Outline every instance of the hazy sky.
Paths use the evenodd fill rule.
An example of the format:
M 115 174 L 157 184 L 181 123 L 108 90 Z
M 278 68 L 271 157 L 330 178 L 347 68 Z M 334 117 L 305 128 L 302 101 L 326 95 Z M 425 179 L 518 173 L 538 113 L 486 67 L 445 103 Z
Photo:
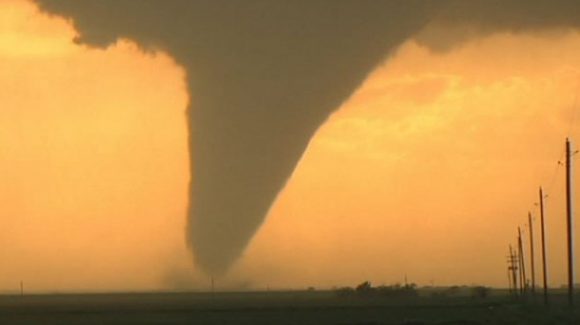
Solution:
M 427 41 L 409 39 L 375 70 L 316 134 L 293 174 L 241 259 L 219 284 L 257 288 L 354 285 L 367 279 L 377 283 L 401 282 L 405 275 L 419 284 L 481 284 L 501 286 L 506 284 L 505 257 L 508 243 L 515 243 L 516 227 L 525 225 L 528 209 L 536 215 L 537 187 L 544 184 L 550 196 L 547 203 L 550 282 L 555 285 L 565 282 L 564 249 L 563 168 L 557 168 L 566 135 L 580 139 L 580 123 L 574 121 L 580 84 L 580 34 L 575 30 L 562 28 L 518 33 L 488 32 L 441 51 L 426 47 Z M 102 50 L 72 42 L 77 33 L 69 20 L 41 13 L 32 2 L 21 0 L 0 1 L 0 86 L 3 102 L 0 112 L 0 215 L 0 291 L 15 290 L 21 278 L 30 290 L 47 291 L 87 290 L 127 290 L 207 288 L 207 279 L 196 271 L 189 256 L 185 236 L 189 167 L 186 109 L 190 100 L 185 70 L 163 49 L 145 51 L 126 38 Z M 422 35 L 442 33 L 431 25 Z

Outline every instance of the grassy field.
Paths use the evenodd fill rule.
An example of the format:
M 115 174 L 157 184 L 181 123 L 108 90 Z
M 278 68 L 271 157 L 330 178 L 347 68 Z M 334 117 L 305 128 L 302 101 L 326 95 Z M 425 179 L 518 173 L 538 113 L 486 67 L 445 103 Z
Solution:
M 552 305 L 548 308 L 530 298 L 526 301 L 516 300 L 500 292 L 492 293 L 488 298 L 474 298 L 467 296 L 446 297 L 424 294 L 418 297 L 398 298 L 349 296 L 340 298 L 332 291 L 293 291 L 289 292 L 200 293 L 162 293 L 55 295 L 0 296 L 0 324 L 217 324 L 580 324 L 580 308 L 572 309 L 567 307 L 565 296 L 558 294 L 552 296 Z M 580 296 L 577 300 L 580 306 Z

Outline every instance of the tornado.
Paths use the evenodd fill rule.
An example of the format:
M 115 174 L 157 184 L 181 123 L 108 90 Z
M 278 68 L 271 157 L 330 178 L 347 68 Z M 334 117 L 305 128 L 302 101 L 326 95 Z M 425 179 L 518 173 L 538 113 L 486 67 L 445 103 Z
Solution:
M 366 0 L 47 0 L 36 0 L 41 9 L 53 14 L 71 18 L 80 35 L 77 41 L 91 46 L 106 47 L 120 38 L 132 39 L 145 49 L 166 51 L 186 70 L 188 90 L 191 99 L 188 116 L 191 176 L 186 235 L 197 266 L 206 273 L 218 276 L 224 274 L 239 257 L 264 220 L 272 204 L 292 173 L 313 135 L 325 121 L 357 88 L 374 68 L 385 61 L 401 43 L 412 38 L 436 51 L 446 51 L 477 35 L 502 31 L 511 32 L 534 31 L 546 28 L 567 28 L 578 26 L 580 4 L 571 0 L 542 1 L 478 0 L 468 1 Z

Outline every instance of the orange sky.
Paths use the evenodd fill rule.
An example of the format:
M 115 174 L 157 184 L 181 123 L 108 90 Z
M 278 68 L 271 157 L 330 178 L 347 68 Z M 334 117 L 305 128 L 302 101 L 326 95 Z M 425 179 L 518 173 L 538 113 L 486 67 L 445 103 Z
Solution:
M 289 184 L 273 208 L 269 221 L 255 239 L 241 267 L 252 275 L 257 272 L 263 281 L 295 286 L 304 283 L 330 286 L 370 279 L 376 283 L 402 282 L 405 274 L 414 281 L 425 284 L 482 283 L 499 286 L 505 285 L 506 278 L 504 258 L 508 243 L 514 243 L 517 225 L 525 225 L 529 208 L 535 213 L 539 184 L 551 185 L 556 163 L 563 150 L 563 140 L 568 132 L 576 93 L 579 89 L 580 35 L 572 32 L 555 38 L 541 38 L 534 36 L 496 35 L 468 43 L 450 53 L 435 54 L 411 41 L 405 44 L 392 59 L 374 71 L 365 83 L 317 134 Z M 561 167 L 549 192 L 552 196 L 547 203 L 550 264 L 552 268 L 550 282 L 557 285 L 564 281 L 563 169 Z M 578 123 L 573 124 L 572 135 L 579 135 Z M 539 244 L 539 227 L 535 241 Z
M 104 51 L 77 46 L 71 42 L 76 33 L 66 21 L 41 14 L 29 2 L 12 0 L 0 2 L 0 88 L 2 92 L 2 108 L 0 112 L 0 177 L 1 181 L 0 258 L 0 290 L 15 289 L 20 278 L 32 290 L 69 290 L 127 288 L 156 288 L 176 256 L 185 255 L 184 218 L 188 179 L 187 132 L 184 119 L 188 98 L 185 92 L 184 73 L 168 56 L 160 53 L 144 54 L 132 43 L 123 41 Z
M 565 281 L 564 252 L 563 168 L 553 177 L 566 135 L 580 140 L 580 121 L 571 123 L 580 83 L 580 34 L 574 31 L 536 35 L 497 34 L 474 40 L 446 53 L 433 53 L 410 40 L 387 60 L 317 133 L 293 176 L 242 259 L 221 283 L 254 288 L 354 285 L 368 279 L 378 284 L 401 282 L 405 275 L 419 283 L 506 285 L 505 258 L 508 243 L 515 243 L 516 226 L 525 226 L 527 212 L 537 200 L 537 186 L 544 184 L 550 195 L 547 208 L 551 283 L 556 286 Z M 76 33 L 68 21 L 41 13 L 27 0 L 0 1 L 0 87 L 3 91 L 0 112 L 0 254 L 0 293 L 17 289 L 20 278 L 31 291 L 131 290 L 206 288 L 205 278 L 195 274 L 185 243 L 185 213 L 189 177 L 185 112 L 188 101 L 183 71 L 165 52 L 144 53 L 128 39 L 104 50 L 87 48 L 72 41 Z

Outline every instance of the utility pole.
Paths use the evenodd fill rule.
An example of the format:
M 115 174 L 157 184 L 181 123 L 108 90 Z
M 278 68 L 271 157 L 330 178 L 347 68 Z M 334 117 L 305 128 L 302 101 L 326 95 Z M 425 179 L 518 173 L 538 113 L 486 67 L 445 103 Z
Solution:
M 541 223 L 541 235 L 542 257 L 543 279 L 543 288 L 544 304 L 547 305 L 548 303 L 548 295 L 547 272 L 546 252 L 545 241 L 545 228 L 544 211 L 543 200 L 544 198 L 542 188 L 541 186 L 539 189 L 540 202 L 539 200 L 540 207 Z
M 532 216 L 530 211 L 528 214 L 528 218 L 530 237 L 530 249 L 531 271 L 531 291 L 532 295 L 535 295 L 535 269 L 534 250 L 533 231 Z
M 525 294 L 526 288 L 526 281 L 525 266 L 525 262 L 523 249 L 520 226 L 519 228 L 518 226 L 518 243 L 519 257 L 521 274 L 521 278 L 520 283 L 521 287 L 522 295 Z
M 508 254 L 506 258 L 507 258 L 506 263 L 507 261 L 507 271 L 508 287 L 508 291 L 511 296 L 513 292 L 512 289 L 512 282 L 511 275 L 510 260 L 511 254 Z
M 571 307 L 574 303 L 573 301 L 574 283 L 573 249 L 572 219 L 571 176 L 571 157 L 570 142 L 568 138 L 566 138 L 566 161 L 565 165 L 566 169 L 566 203 L 567 225 L 567 231 L 568 275 L 568 300 Z
M 508 292 L 511 296 L 512 292 L 511 281 L 511 277 L 510 273 L 511 273 L 509 269 L 509 262 L 508 264 L 507 271 L 508 287 Z
M 517 296 L 518 292 L 518 284 L 517 280 L 518 268 L 517 262 L 518 263 L 517 257 L 515 256 L 511 245 L 509 245 L 509 253 L 510 253 L 508 261 L 509 265 L 508 269 L 511 273 L 511 278 L 513 289 L 514 294 Z

